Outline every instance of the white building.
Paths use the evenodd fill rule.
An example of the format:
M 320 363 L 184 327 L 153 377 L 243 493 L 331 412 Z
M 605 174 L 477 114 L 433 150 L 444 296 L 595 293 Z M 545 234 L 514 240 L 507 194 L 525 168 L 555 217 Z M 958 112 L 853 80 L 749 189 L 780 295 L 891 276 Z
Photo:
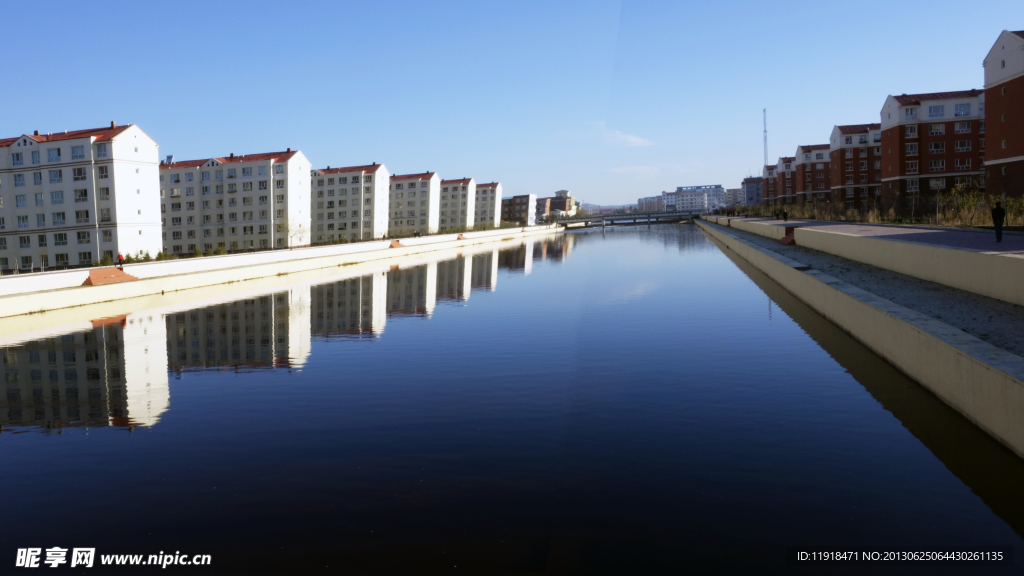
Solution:
M 709 211 L 711 204 L 707 192 L 703 190 L 691 189 L 677 189 L 675 209 L 679 211 L 692 212 L 705 212 Z M 693 188 L 701 188 L 699 187 L 690 187 Z
M 727 205 L 726 191 L 722 185 L 705 185 L 703 186 L 695 186 L 677 187 L 675 193 L 677 197 L 676 202 L 676 210 L 691 211 L 690 204 L 697 205 L 701 205 L 700 192 L 706 195 L 706 210 L 713 210 Z M 684 194 L 688 199 L 689 204 L 683 198 Z M 668 210 L 668 205 L 666 202 L 666 210 Z
M 474 214 L 475 218 L 475 222 L 483 227 L 497 227 L 500 225 L 501 211 L 502 185 L 497 182 L 476 185 L 475 204 Z
M 419 174 L 393 175 L 390 179 L 390 203 L 389 208 L 390 216 L 388 236 L 409 236 L 415 233 L 423 235 L 437 233 L 439 224 L 440 178 L 435 172 L 425 172 Z
M 474 178 L 466 178 L 457 180 L 445 180 L 441 181 L 439 224 L 439 230 L 444 231 L 459 228 L 466 230 L 471 230 L 475 224 L 476 184 Z
M 170 155 L 160 166 L 160 192 L 163 223 L 163 252 L 176 254 L 224 248 L 229 251 L 310 245 L 310 164 L 302 152 L 288 151 L 213 158 L 175 162 Z
M 117 126 L 113 121 L 109 127 L 51 134 L 34 133 L 0 140 L 0 269 L 30 271 L 50 268 L 94 264 L 107 254 L 113 261 L 119 253 L 130 255 L 147 252 L 154 256 L 161 248 L 157 172 L 159 154 L 157 143 L 135 125 Z
M 389 194 L 390 175 L 384 165 L 374 163 L 370 165 L 316 170 L 311 171 L 311 210 L 312 242 L 317 243 L 333 242 L 339 240 L 380 239 L 388 232 Z

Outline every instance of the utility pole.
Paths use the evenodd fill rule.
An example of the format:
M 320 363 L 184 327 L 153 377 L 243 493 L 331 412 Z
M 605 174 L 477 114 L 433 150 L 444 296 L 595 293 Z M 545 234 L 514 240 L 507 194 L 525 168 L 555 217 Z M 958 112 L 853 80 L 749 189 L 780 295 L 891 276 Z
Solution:
M 766 116 L 766 109 L 763 109 L 763 114 L 764 130 L 763 134 L 764 156 L 764 161 L 762 167 L 767 166 L 768 154 L 768 147 L 767 149 L 768 142 L 768 138 Z

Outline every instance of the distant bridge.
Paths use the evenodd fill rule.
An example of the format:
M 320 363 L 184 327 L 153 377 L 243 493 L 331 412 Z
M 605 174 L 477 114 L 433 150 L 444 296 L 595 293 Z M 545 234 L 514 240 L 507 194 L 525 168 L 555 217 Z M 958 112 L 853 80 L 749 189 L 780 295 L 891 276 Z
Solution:
M 677 211 L 673 212 L 654 212 L 619 214 L 594 215 L 577 217 L 568 219 L 558 220 L 557 223 L 566 227 L 588 227 L 599 224 L 603 227 L 608 225 L 637 224 L 647 224 L 673 222 L 691 219 L 695 216 L 699 216 L 699 212 Z

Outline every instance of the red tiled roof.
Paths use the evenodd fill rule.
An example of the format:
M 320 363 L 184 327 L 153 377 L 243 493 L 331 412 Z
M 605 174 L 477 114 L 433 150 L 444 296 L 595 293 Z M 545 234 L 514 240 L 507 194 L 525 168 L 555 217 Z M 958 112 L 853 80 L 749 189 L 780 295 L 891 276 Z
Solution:
M 500 183 L 496 182 L 490 182 L 492 183 L 481 184 L 477 184 L 477 188 L 484 188 L 495 187 Z
M 463 178 L 465 179 L 451 180 L 442 180 L 440 184 L 469 184 L 472 178 Z
M 335 168 L 315 169 L 314 171 L 321 175 L 328 174 L 359 172 L 365 172 L 374 173 L 383 167 L 383 164 L 375 164 L 367 165 Z
M 1020 31 L 1016 31 L 1010 32 L 1022 38 L 1024 38 L 1024 30 Z
M 880 130 L 880 123 L 874 123 L 872 124 L 850 125 L 842 126 L 838 126 L 840 133 L 845 135 L 850 134 L 855 134 L 866 133 L 872 130 Z
M 57 133 L 34 135 L 28 134 L 22 135 L 33 140 L 38 143 L 49 142 L 83 138 L 95 137 L 97 141 L 108 141 L 128 128 L 133 125 L 129 124 L 124 126 L 119 126 L 88 129 Z M 18 137 L 0 139 L 0 147 L 6 147 L 23 136 L 16 136 Z
M 161 162 L 160 169 L 165 170 L 187 168 L 199 166 L 212 159 L 224 164 L 248 162 L 255 162 L 271 160 L 278 163 L 282 163 L 287 161 L 294 156 L 298 151 L 290 151 L 264 153 L 224 157 L 216 157 L 197 160 L 181 161 L 168 164 Z
M 794 162 L 796 158 L 792 157 L 780 157 L 779 161 L 784 163 L 787 162 Z
M 406 180 L 410 179 L 423 180 L 429 180 L 436 174 L 432 172 L 426 172 L 422 173 L 403 175 L 395 175 L 391 176 L 391 180 Z
M 894 97 L 900 105 L 914 105 L 919 104 L 923 101 L 934 100 L 957 99 L 978 96 L 982 94 L 982 90 L 972 89 L 968 90 L 947 92 L 916 94 L 910 95 L 904 94 Z
M 803 145 L 799 146 L 799 149 L 804 152 L 820 150 L 825 150 L 830 148 L 830 144 L 819 144 L 817 145 Z

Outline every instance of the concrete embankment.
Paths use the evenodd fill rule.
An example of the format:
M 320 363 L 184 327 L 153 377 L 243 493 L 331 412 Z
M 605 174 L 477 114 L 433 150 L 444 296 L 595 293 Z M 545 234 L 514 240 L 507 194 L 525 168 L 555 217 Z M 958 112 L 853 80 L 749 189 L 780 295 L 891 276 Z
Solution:
M 731 250 L 843 330 L 922 385 L 1020 456 L 1024 457 L 1024 397 L 1024 359 L 929 316 L 902 306 L 787 257 L 742 239 L 721 226 L 698 221 L 699 226 L 724 249 Z
M 388 240 L 272 251 L 143 263 L 126 265 L 123 271 L 139 280 L 99 285 L 82 285 L 89 277 L 89 269 L 81 269 L 0 277 L 0 318 L 7 318 L 40 312 L 214 286 L 361 263 L 466 247 L 558 232 L 556 226 L 534 226 L 530 227 L 402 239 L 398 241 Z
M 994 239 L 990 232 L 931 229 L 919 227 L 869 226 L 803 221 L 784 221 L 715 216 L 705 216 L 706 221 L 775 239 L 789 236 L 796 244 L 878 267 L 1024 306 L 1024 254 L 1006 249 L 1020 237 L 1006 237 L 1000 249 L 981 249 L 969 247 L 978 245 L 977 238 Z M 960 235 L 964 241 L 948 240 Z M 929 243 L 930 237 L 935 239 L 938 243 Z M 887 233 L 883 236 L 876 233 L 880 230 Z M 876 234 L 869 233 L 873 227 Z

